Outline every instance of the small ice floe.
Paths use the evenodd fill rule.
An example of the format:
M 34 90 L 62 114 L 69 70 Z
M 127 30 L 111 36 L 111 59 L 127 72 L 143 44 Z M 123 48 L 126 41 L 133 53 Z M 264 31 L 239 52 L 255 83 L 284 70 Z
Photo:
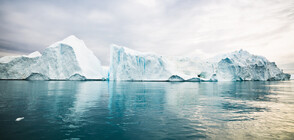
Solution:
M 20 121 L 24 119 L 24 117 L 20 117 L 15 120 L 16 121 Z

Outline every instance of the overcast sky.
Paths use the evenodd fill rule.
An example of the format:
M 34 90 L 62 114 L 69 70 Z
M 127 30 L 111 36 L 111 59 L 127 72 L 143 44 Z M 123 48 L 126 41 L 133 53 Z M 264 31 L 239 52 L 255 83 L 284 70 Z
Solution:
M 153 52 L 164 55 L 209 57 L 221 53 L 231 52 L 242 48 L 254 54 L 266 56 L 270 61 L 276 61 L 278 66 L 282 68 L 287 72 L 294 73 L 294 0 L 105 0 L 101 1 L 95 0 L 82 1 L 74 0 L 51 0 L 45 1 L 25 0 L 13 1 L 15 0 L 0 1 L 0 56 L 23 54 L 27 54 L 34 51 L 41 51 L 54 42 L 61 40 L 72 34 L 85 41 L 86 45 L 90 48 L 101 61 L 103 65 L 109 65 L 109 48 L 111 44 L 115 44 L 125 46 L 140 51 L 144 51 Z

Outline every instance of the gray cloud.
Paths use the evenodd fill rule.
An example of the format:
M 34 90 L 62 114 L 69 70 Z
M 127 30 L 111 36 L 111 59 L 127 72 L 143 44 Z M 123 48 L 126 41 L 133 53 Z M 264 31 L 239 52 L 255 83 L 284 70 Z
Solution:
M 189 0 L 130 0 L 122 1 L 118 0 L 98 1 L 94 0 L 82 1 L 75 0 L 71 1 L 58 0 L 48 1 L 37 1 L 33 0 L 25 1 L 18 1 L 11 0 L 0 2 L 0 54 L 5 55 L 11 55 L 14 53 L 26 53 L 37 50 L 41 51 L 51 44 L 73 34 L 84 40 L 87 45 L 106 66 L 109 62 L 109 44 L 116 44 L 126 46 L 141 51 L 154 52 L 165 55 L 189 55 L 212 56 L 219 53 L 230 52 L 242 48 L 247 50 L 252 53 L 263 55 L 285 68 L 293 66 L 294 60 L 286 56 L 294 56 L 294 41 L 292 38 L 294 34 L 294 4 L 292 0 L 250 0 L 246 1 L 242 0 L 199 0 L 195 1 Z

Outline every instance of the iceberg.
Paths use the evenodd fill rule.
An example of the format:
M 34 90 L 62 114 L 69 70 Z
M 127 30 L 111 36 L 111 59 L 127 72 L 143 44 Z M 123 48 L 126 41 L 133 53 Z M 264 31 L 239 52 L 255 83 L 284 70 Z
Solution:
M 214 69 L 211 71 L 215 71 L 216 77 L 219 81 L 249 81 L 247 80 L 254 81 L 266 81 L 285 80 L 289 80 L 291 75 L 283 73 L 283 71 L 279 69 L 275 63 L 273 62 L 268 61 L 265 57 L 251 54 L 249 52 L 242 50 L 238 51 L 237 51 L 227 54 L 221 56 L 221 57 L 217 56 L 217 57 L 211 59 L 212 61 L 210 62 L 213 66 Z
M 171 75 L 171 74 L 168 70 L 168 65 L 166 60 L 162 57 L 158 55 L 150 53 L 143 53 L 132 50 L 128 48 L 115 45 L 111 45 L 111 51 L 109 74 L 109 80 L 126 80 L 135 81 L 140 80 L 138 81 L 145 80 L 167 80 Z
M 253 81 L 262 81 L 285 80 L 290 80 L 290 75 L 283 73 L 283 71 L 279 69 L 275 63 L 269 61 L 264 57 L 250 54 L 249 52 L 242 50 L 218 56 L 204 60 L 196 57 L 191 58 L 187 57 L 168 57 L 150 53 L 142 53 L 122 46 L 112 45 L 111 48 L 111 57 L 109 73 L 109 80 L 119 80 L 142 81 L 164 81 L 177 82 L 181 81 L 198 82 L 234 81 L 244 81 L 248 80 Z
M 181 82 L 206 82 L 229 81 L 264 81 L 289 80 L 291 75 L 283 72 L 275 63 L 268 60 L 265 57 L 251 54 L 247 51 L 241 50 L 226 54 L 220 55 L 207 59 L 203 59 L 196 56 L 192 57 L 179 57 L 163 56 L 153 53 L 135 51 L 126 47 L 115 45 L 111 45 L 110 63 L 109 67 L 103 66 L 90 49 L 88 49 L 83 41 L 72 35 L 51 45 L 43 51 L 41 53 L 37 51 L 28 55 L 14 56 L 7 56 L 0 58 L 0 79 L 12 79 L 35 80 L 88 80 L 141 81 L 158 81 Z
M 203 61 L 196 57 L 192 59 L 185 57 L 169 57 L 158 55 L 154 53 L 146 53 L 140 52 L 121 46 L 116 45 L 112 45 L 111 48 L 110 60 L 109 77 L 108 75 L 109 80 L 115 80 L 138 81 L 185 81 L 192 78 L 198 78 L 198 74 L 203 69 L 207 67 Z M 199 78 L 199 79 L 205 80 L 203 78 Z M 190 81 L 195 81 L 194 79 Z
M 7 56 L 0 58 L 0 79 L 15 79 L 38 80 L 74 80 L 97 79 L 102 79 L 102 67 L 100 61 L 96 57 L 91 50 L 88 49 L 83 41 L 72 35 L 65 39 L 57 42 L 51 45 L 47 48 L 41 53 L 37 52 L 34 52 L 28 55 L 16 56 Z

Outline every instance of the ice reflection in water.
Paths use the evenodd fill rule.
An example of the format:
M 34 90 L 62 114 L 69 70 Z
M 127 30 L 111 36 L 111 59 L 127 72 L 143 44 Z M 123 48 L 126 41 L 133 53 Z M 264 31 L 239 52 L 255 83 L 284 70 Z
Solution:
M 10 138 L 19 139 L 25 137 L 29 139 L 67 139 L 72 138 L 91 139 L 161 139 L 170 138 L 181 139 L 186 138 L 195 139 L 199 138 L 210 139 L 290 139 L 294 137 L 294 82 L 290 81 L 282 82 L 229 82 L 207 83 L 182 83 L 152 82 L 101 82 L 91 81 L 87 82 L 69 81 L 0 81 L 0 131 L 0 137 L 6 139 Z M 19 116 L 24 116 L 26 119 L 16 123 L 15 120 Z

